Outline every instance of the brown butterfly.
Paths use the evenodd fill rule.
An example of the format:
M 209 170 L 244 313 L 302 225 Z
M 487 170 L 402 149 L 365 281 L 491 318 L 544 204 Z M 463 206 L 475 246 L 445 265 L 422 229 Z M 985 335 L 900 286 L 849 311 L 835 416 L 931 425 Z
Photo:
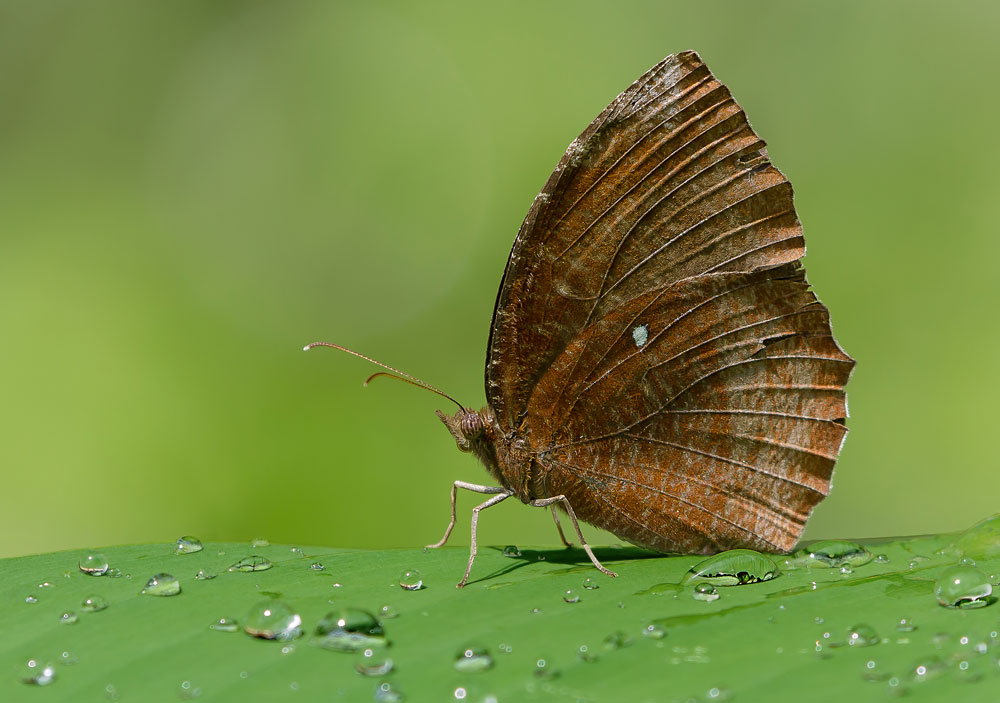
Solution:
M 769 161 L 764 142 L 754 133 L 739 105 L 693 51 L 666 57 L 616 98 L 567 150 L 530 209 L 513 246 L 499 290 L 487 350 L 486 407 L 477 412 L 408 374 L 403 379 L 434 390 L 460 405 L 455 416 L 438 413 L 462 451 L 475 454 L 500 486 L 453 483 L 450 524 L 436 547 L 444 545 L 454 526 L 457 488 L 493 496 L 473 509 L 471 554 L 460 587 L 467 583 L 475 555 L 478 512 L 513 496 L 532 506 L 549 507 L 565 544 L 555 507 L 563 507 L 594 566 L 610 576 L 582 537 L 578 517 L 638 546 L 661 552 L 710 553 L 736 547 L 788 552 L 796 543 L 813 508 L 829 491 L 832 472 L 847 431 L 845 386 L 855 363 L 834 340 L 827 311 L 810 290 L 800 262 L 805 246 L 790 183 Z

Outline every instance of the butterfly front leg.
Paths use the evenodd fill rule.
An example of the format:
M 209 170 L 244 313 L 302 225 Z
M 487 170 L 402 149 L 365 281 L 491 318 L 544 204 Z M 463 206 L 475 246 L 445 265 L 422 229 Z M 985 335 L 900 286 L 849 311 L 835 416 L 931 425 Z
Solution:
M 565 508 L 582 546 L 596 568 L 603 573 L 612 577 L 616 577 L 617 573 L 611 571 L 606 568 L 599 562 L 586 541 L 579 526 L 576 516 L 568 499 L 563 495 L 534 500 L 529 503 L 534 507 L 553 507 L 553 516 L 555 516 L 554 505 L 559 502 L 562 502 Z M 557 527 L 559 524 L 558 519 L 556 521 Z M 561 526 L 560 528 L 560 535 L 562 535 Z M 566 543 L 565 539 L 562 540 Z
M 559 520 L 555 503 L 550 506 L 551 513 L 561 541 L 565 547 L 570 548 L 573 546 L 565 537 Z

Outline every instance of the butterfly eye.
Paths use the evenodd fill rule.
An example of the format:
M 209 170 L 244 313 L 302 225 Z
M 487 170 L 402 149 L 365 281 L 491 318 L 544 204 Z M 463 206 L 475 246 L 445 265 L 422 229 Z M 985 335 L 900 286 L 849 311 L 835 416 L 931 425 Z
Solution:
M 467 412 L 461 419 L 460 428 L 463 436 L 469 440 L 477 438 L 482 434 L 484 426 L 481 417 L 476 412 Z

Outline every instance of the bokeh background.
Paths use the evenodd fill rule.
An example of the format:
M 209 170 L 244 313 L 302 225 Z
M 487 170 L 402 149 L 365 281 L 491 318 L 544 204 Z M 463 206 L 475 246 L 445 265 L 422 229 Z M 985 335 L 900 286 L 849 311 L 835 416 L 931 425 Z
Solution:
M 776 163 L 793 181 L 809 245 L 808 276 L 832 313 L 837 336 L 860 363 L 850 386 L 851 430 L 830 497 L 816 510 L 807 537 L 869 537 L 958 529 L 1000 509 L 1000 473 L 995 453 L 998 420 L 1000 141 L 997 136 L 1000 4 L 985 2 L 548 2 L 356 2 L 314 1 L 120 2 L 0 1 L 0 555 L 171 539 L 179 536 L 375 548 L 420 545 L 438 538 L 447 520 L 450 481 L 487 479 L 472 457 L 460 454 L 432 411 L 447 404 L 430 394 L 390 381 L 360 386 L 373 367 L 326 349 L 303 355 L 302 345 L 320 338 L 345 344 L 435 383 L 471 406 L 482 404 L 484 351 L 497 285 L 520 220 L 566 146 L 617 93 L 666 54 L 694 47 L 742 103 Z M 484 514 L 480 532 L 486 543 L 555 543 L 547 513 L 509 502 Z M 463 497 L 455 544 L 466 543 L 471 497 Z

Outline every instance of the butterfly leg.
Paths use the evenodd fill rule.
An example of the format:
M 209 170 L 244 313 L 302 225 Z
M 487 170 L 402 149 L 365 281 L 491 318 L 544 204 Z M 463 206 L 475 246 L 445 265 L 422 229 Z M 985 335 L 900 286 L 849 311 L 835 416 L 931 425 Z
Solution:
M 559 520 L 555 503 L 550 506 L 551 513 L 560 538 L 565 547 L 570 548 L 573 544 L 566 540 Z
M 502 492 L 477 506 L 472 510 L 470 555 L 467 567 L 462 580 L 458 583 L 456 587 L 461 588 L 467 583 L 477 552 L 477 528 L 479 511 L 497 504 L 514 494 L 501 488 Z
M 565 508 L 582 546 L 596 568 L 603 573 L 612 577 L 618 575 L 604 567 L 598 560 L 587 543 L 580 529 L 577 519 L 568 499 L 563 495 L 531 501 L 530 504 L 535 507 L 543 507 L 552 506 L 558 502 L 562 502 Z
M 456 505 L 457 489 L 462 488 L 474 492 L 486 494 L 495 494 L 507 492 L 504 488 L 497 486 L 485 486 L 476 484 L 472 484 L 461 481 L 455 481 L 451 490 L 451 516 L 449 524 L 441 540 L 433 544 L 426 545 L 425 549 L 442 547 L 447 542 L 454 527 L 456 522 Z

